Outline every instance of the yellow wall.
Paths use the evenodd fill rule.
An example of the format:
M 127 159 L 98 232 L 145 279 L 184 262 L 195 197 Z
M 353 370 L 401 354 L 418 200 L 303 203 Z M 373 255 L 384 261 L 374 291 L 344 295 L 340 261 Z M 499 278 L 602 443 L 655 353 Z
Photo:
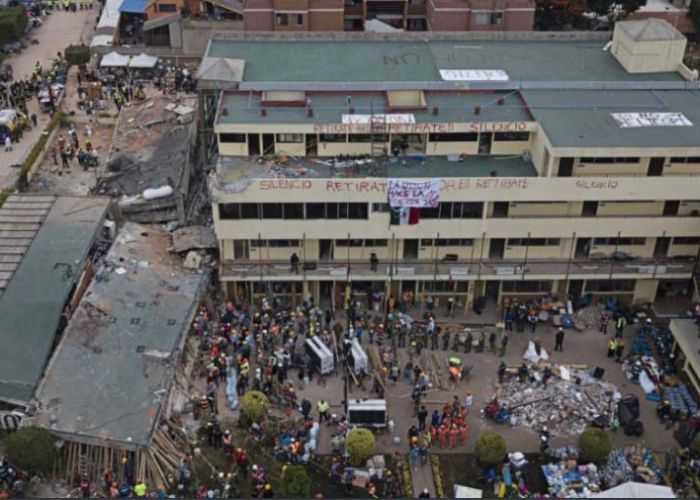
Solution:
M 642 175 L 646 176 L 648 168 L 649 158 L 641 158 L 640 163 L 615 163 L 605 164 L 591 163 L 585 164 L 576 159 L 574 163 L 573 176 L 598 176 L 602 175 L 609 176 L 629 176 Z
M 227 156 L 248 156 L 248 148 L 247 143 L 223 143 L 219 142 L 219 150 L 220 154 Z
M 371 154 L 371 143 L 347 143 L 325 142 L 319 143 L 317 152 L 319 156 L 336 156 L 342 154 L 350 154 L 354 155 Z M 387 152 L 388 150 L 388 144 L 387 146 Z
M 230 260 L 234 258 L 233 241 L 234 240 L 228 239 L 224 239 L 226 240 L 222 240 L 222 250 L 223 254 L 221 258 Z
M 700 163 L 667 163 L 664 168 L 663 175 L 696 175 L 700 174 Z
M 442 260 L 447 254 L 456 254 L 460 260 L 465 260 L 478 259 L 480 255 L 483 240 L 474 238 L 472 246 L 442 246 L 438 247 L 432 246 L 419 246 L 419 259 L 426 260 L 433 260 L 437 257 L 438 260 Z
M 510 246 L 506 243 L 504 254 L 504 259 L 524 259 L 526 254 L 528 259 L 566 258 L 569 258 L 571 238 L 567 239 L 562 239 L 559 246 L 530 246 L 529 248 L 523 245 L 521 246 Z
M 642 279 L 638 279 L 635 284 L 634 297 L 633 302 L 636 304 L 652 302 L 655 300 L 659 280 L 649 279 L 650 280 Z
M 621 251 L 636 257 L 652 257 L 655 244 L 656 238 L 647 236 L 645 245 L 621 245 L 617 247 L 617 251 Z M 592 243 L 591 245 L 590 254 L 597 253 L 603 253 L 608 256 L 613 253 L 616 249 L 615 245 L 596 245 Z
M 675 244 L 671 243 L 668 253 L 668 257 L 682 256 L 686 256 L 695 258 L 698 253 L 698 249 L 699 245 L 695 245 Z
M 689 216 L 695 211 L 700 212 L 700 201 L 681 201 L 679 207 L 678 215 L 685 216 Z
M 596 216 L 659 216 L 663 214 L 664 201 L 641 201 L 639 202 L 599 202 Z
M 491 154 L 516 155 L 521 155 L 525 151 L 529 151 L 531 146 L 530 141 L 524 141 L 520 142 L 516 141 L 499 141 L 493 140 L 491 148 Z
M 575 215 L 575 213 L 571 213 L 569 203 L 565 202 L 548 203 L 544 202 L 512 202 L 509 204 L 508 217 L 529 217 L 533 216 L 548 217 Z M 491 204 L 491 215 L 493 213 Z M 576 213 L 580 214 L 580 210 Z
M 299 156 L 303 156 L 306 154 L 305 147 L 305 140 L 300 143 L 278 143 L 275 136 L 275 153 L 282 153 L 288 155 Z
M 474 155 L 478 153 L 478 141 L 468 142 L 435 142 L 427 141 L 426 153 L 430 155 L 440 155 L 463 154 Z

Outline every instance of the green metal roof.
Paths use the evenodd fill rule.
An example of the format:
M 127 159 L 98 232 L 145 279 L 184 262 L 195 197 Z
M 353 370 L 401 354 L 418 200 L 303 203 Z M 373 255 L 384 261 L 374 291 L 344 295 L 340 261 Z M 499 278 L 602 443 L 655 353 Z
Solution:
M 426 109 L 405 111 L 414 116 L 416 123 L 505 122 L 530 121 L 531 117 L 516 93 L 510 92 L 486 93 L 473 93 L 459 92 L 449 93 L 425 92 Z M 287 124 L 314 124 L 341 123 L 342 115 L 349 112 L 346 95 L 341 93 L 329 94 L 307 94 L 313 109 L 313 116 L 308 116 L 306 108 L 265 106 L 266 116 L 261 115 L 260 97 L 250 98 L 247 93 L 226 93 L 221 107 L 227 109 L 227 114 L 218 114 L 218 123 Z M 384 113 L 388 103 L 385 93 L 351 94 L 351 104 L 356 114 Z M 473 112 L 476 106 L 481 106 L 481 112 L 478 116 Z M 440 114 L 432 115 L 434 106 L 438 108 Z M 504 99 L 502 106 L 497 103 L 499 97 Z M 404 113 L 396 110 L 391 113 Z
M 479 69 L 504 70 L 512 81 L 524 80 L 533 81 L 681 81 L 677 73 L 639 74 L 628 74 L 610 52 L 602 50 L 606 42 L 574 41 L 458 41 L 446 42 L 338 41 L 334 42 L 282 41 L 231 41 L 212 38 L 206 57 L 242 58 L 245 62 L 243 82 L 442 82 L 439 69 Z
M 554 147 L 603 147 L 618 148 L 669 147 L 700 147 L 700 93 L 691 91 L 578 91 L 528 91 L 521 92 L 530 110 L 543 129 Z M 621 128 L 610 113 L 675 113 L 682 113 L 694 126 Z
M 79 278 L 84 261 L 102 225 L 109 202 L 108 198 L 74 197 L 56 197 L 0 299 L 0 396 L 0 401 L 21 402 L 29 401 L 42 374 L 53 345 L 60 317 L 73 287 Z M 0 213 L 6 213 L 5 208 Z

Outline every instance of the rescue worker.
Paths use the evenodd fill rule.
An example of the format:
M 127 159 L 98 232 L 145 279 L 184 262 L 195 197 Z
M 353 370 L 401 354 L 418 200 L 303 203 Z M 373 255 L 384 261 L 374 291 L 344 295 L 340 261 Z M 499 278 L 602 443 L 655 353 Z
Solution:
M 612 337 L 608 342 L 608 346 L 607 357 L 612 359 L 615 355 L 617 348 L 617 342 L 616 338 Z

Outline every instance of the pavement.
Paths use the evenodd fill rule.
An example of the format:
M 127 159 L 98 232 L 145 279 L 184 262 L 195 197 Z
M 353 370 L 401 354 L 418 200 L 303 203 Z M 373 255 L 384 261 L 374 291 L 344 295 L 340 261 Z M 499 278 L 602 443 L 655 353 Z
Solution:
M 16 80 L 30 77 L 38 60 L 44 68 L 49 67 L 52 59 L 58 51 L 63 52 L 68 45 L 83 43 L 89 44 L 99 12 L 97 8 L 90 10 L 79 10 L 74 13 L 54 10 L 50 15 L 43 17 L 43 25 L 30 32 L 30 38 L 38 40 L 38 44 L 30 44 L 18 54 L 6 59 L 13 66 L 14 76 Z M 28 111 L 30 116 L 34 112 L 38 118 L 38 126 L 25 132 L 20 142 L 14 144 L 12 152 L 0 152 L 0 190 L 5 188 L 14 186 L 18 172 L 11 166 L 21 164 L 42 133 L 50 118 L 48 114 L 40 112 L 36 99 L 31 99 L 28 103 Z

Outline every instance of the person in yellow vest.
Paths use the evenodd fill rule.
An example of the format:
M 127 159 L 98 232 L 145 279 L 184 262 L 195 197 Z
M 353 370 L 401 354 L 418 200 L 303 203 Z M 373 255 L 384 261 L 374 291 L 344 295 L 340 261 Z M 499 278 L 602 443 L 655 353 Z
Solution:
M 142 480 L 138 479 L 137 480 L 136 484 L 134 487 L 134 492 L 137 498 L 145 498 L 147 492 L 147 488 L 145 484 Z

